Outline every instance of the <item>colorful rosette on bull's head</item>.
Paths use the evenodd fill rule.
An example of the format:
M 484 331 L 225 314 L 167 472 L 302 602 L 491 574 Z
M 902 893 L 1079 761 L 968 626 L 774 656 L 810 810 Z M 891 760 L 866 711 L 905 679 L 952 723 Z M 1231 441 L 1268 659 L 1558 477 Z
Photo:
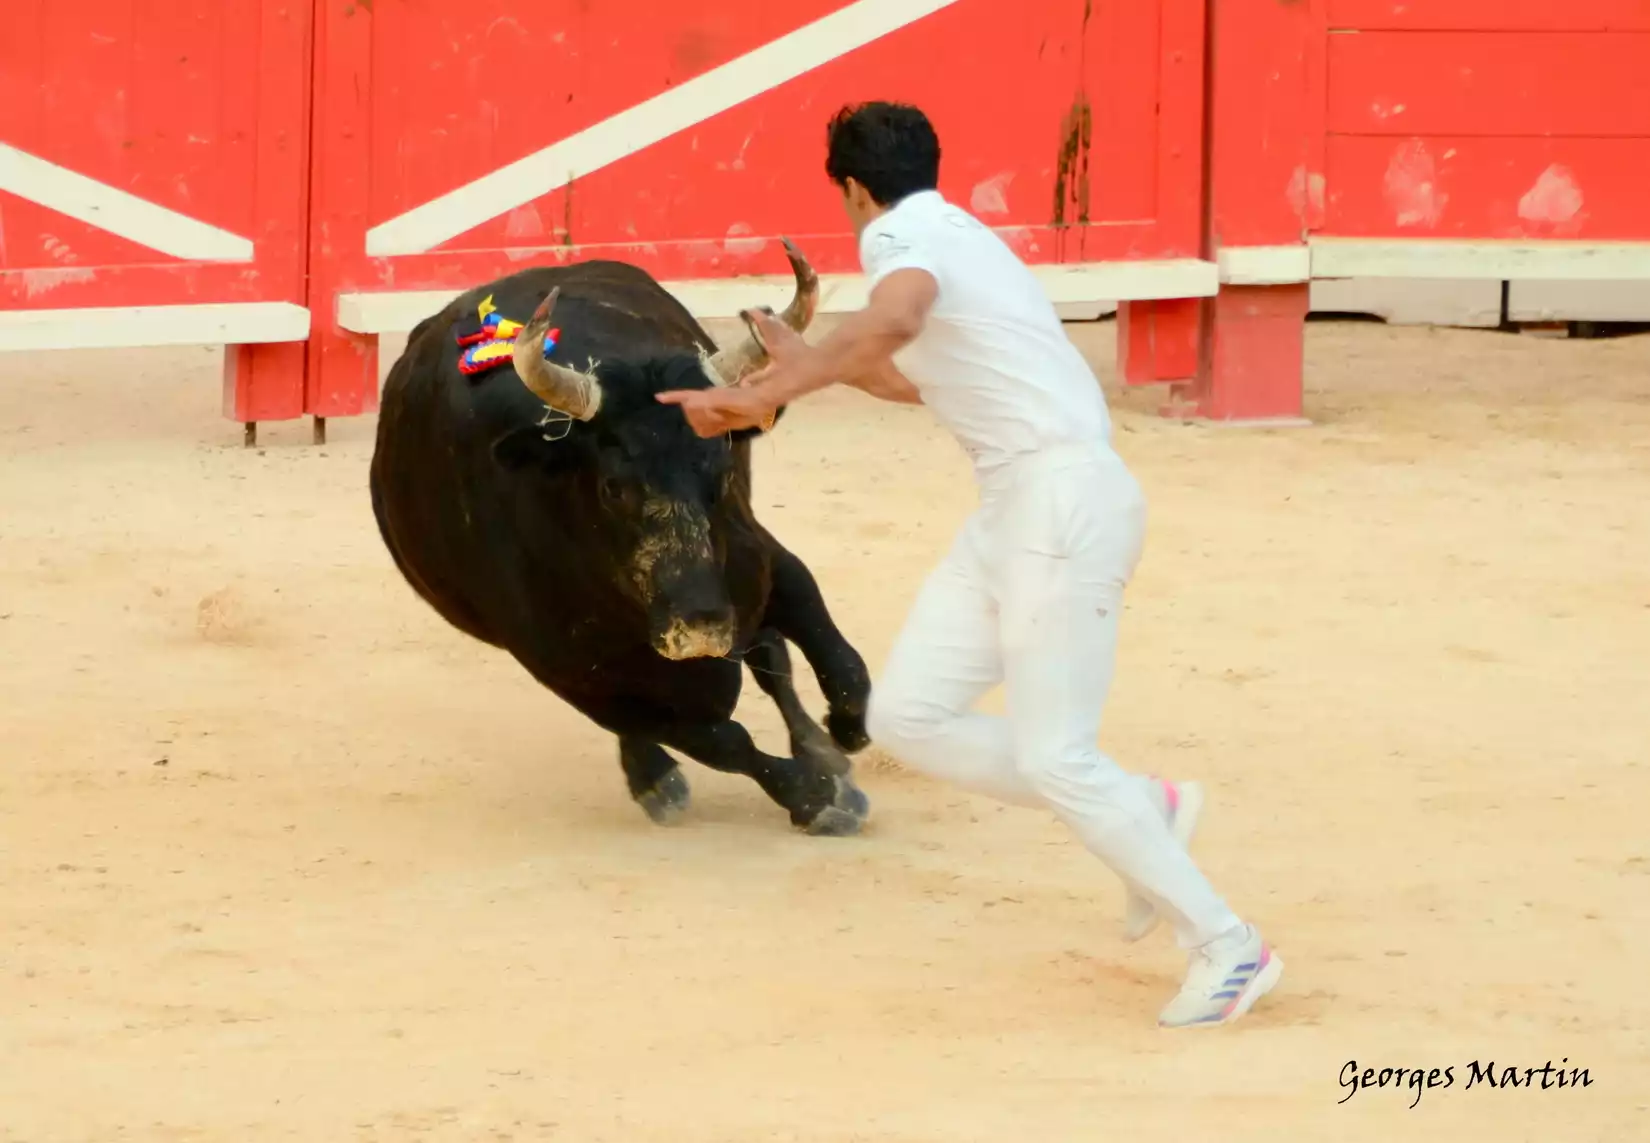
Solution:
M 476 320 L 455 328 L 456 340 L 465 350 L 458 362 L 459 371 L 467 376 L 484 373 L 512 361 L 515 338 L 523 327 L 523 323 L 503 317 L 490 296 L 480 303 Z M 559 329 L 552 329 L 545 335 L 544 356 L 548 361 L 559 336 Z

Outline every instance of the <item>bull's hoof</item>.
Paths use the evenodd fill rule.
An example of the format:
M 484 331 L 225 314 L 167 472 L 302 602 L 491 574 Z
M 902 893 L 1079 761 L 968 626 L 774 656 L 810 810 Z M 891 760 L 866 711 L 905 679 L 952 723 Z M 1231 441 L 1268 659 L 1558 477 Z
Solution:
M 845 810 L 833 806 L 824 808 L 805 829 L 810 836 L 829 837 L 843 837 L 857 835 L 864 821 Z
M 851 836 L 859 833 L 869 813 L 870 805 L 868 797 L 846 776 L 833 777 L 836 790 L 833 802 L 817 813 L 805 826 L 806 832 L 813 836 Z
M 825 721 L 825 725 L 836 745 L 843 751 L 849 754 L 857 753 L 867 747 L 872 742 L 867 730 L 864 711 L 857 714 L 833 709 L 828 712 Z
M 651 789 L 636 797 L 636 802 L 656 824 L 669 825 L 681 819 L 690 807 L 691 797 L 690 787 L 679 767 L 672 767 Z

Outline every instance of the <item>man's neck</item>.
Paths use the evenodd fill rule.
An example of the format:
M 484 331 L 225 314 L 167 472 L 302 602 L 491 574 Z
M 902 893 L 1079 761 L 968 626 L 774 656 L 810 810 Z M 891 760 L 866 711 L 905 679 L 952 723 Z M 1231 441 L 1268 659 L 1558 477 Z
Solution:
M 939 193 L 936 188 L 911 192 L 886 204 L 873 204 L 874 210 L 863 218 L 856 229 L 856 238 L 862 236 L 865 229 L 881 218 L 898 208 L 902 204 L 922 196 L 931 195 L 937 196 Z

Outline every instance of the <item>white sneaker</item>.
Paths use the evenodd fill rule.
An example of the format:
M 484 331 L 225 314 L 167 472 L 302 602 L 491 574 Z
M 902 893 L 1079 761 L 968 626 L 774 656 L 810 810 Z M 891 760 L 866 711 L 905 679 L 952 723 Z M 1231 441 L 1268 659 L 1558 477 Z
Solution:
M 1159 804 L 1173 837 L 1184 848 L 1188 849 L 1204 804 L 1204 794 L 1200 783 L 1190 781 L 1178 783 L 1152 778 Z M 1123 940 L 1132 943 L 1142 939 L 1155 929 L 1160 919 L 1156 906 L 1131 887 L 1126 905 Z
M 1186 979 L 1178 995 L 1159 1013 L 1159 1026 L 1174 1028 L 1224 1024 L 1243 1016 L 1261 996 L 1270 991 L 1279 981 L 1284 966 L 1252 925 L 1247 925 L 1191 951 Z

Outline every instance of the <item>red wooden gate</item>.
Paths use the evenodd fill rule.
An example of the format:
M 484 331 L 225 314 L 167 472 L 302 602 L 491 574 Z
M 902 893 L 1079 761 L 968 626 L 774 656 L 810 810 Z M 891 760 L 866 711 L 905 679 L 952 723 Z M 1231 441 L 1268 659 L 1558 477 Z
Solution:
M 226 414 L 242 421 L 367 413 L 376 406 L 376 333 L 406 329 L 461 289 L 532 262 L 618 256 L 646 266 L 703 316 L 723 316 L 785 285 L 774 237 L 792 234 L 825 274 L 824 309 L 857 305 L 862 287 L 846 222 L 822 170 L 824 121 L 844 101 L 908 99 L 931 112 L 943 141 L 942 191 L 1000 229 L 1066 306 L 1119 301 L 1122 372 L 1132 382 L 1173 381 L 1184 408 L 1223 420 L 1299 413 L 1302 321 L 1313 276 L 1650 278 L 1650 211 L 1639 189 L 1650 159 L 1650 9 L 1648 0 L 1317 0 L 1245 5 L 1189 0 L 731 0 L 707 7 L 647 0 L 417 0 L 83 0 L 66 16 L 41 0 L 12 0 L 0 40 L 0 348 L 227 343 Z
M 225 413 L 242 420 L 299 416 L 303 410 L 301 342 L 310 332 L 305 300 L 311 15 L 308 0 L 83 0 L 69 7 L 40 0 L 9 0 L 0 33 L 0 349 L 184 343 L 231 344 Z
M 361 413 L 376 407 L 375 333 L 409 327 L 455 292 L 528 263 L 612 256 L 641 263 L 703 314 L 731 291 L 706 283 L 783 268 L 775 236 L 792 234 L 826 277 L 826 308 L 850 298 L 854 285 L 829 277 L 858 270 L 850 230 L 823 171 L 825 122 L 843 102 L 876 97 L 916 101 L 934 118 L 943 143 L 942 191 L 1000 229 L 1030 262 L 1050 267 L 1051 292 L 1064 301 L 1214 292 L 1213 268 L 1200 262 L 1203 0 L 802 0 L 790 5 L 738 0 L 703 6 L 640 0 L 547 0 L 528 9 L 498 0 L 428 0 L 415 4 L 318 0 L 312 303 L 311 411 L 321 416 Z M 1130 282 L 1128 268 L 1156 264 L 1156 278 Z M 745 305 L 763 286 L 737 291 Z
M 1619 240 L 1650 237 L 1650 210 L 1644 188 L 1650 167 L 1650 3 L 1645 0 L 1573 0 L 1560 4 L 1505 0 L 1432 0 L 1419 4 L 1379 0 L 1327 0 L 1323 45 L 1321 120 L 1309 125 L 1324 180 L 1323 208 L 1310 220 L 1313 231 L 1327 235 L 1380 238 Z

